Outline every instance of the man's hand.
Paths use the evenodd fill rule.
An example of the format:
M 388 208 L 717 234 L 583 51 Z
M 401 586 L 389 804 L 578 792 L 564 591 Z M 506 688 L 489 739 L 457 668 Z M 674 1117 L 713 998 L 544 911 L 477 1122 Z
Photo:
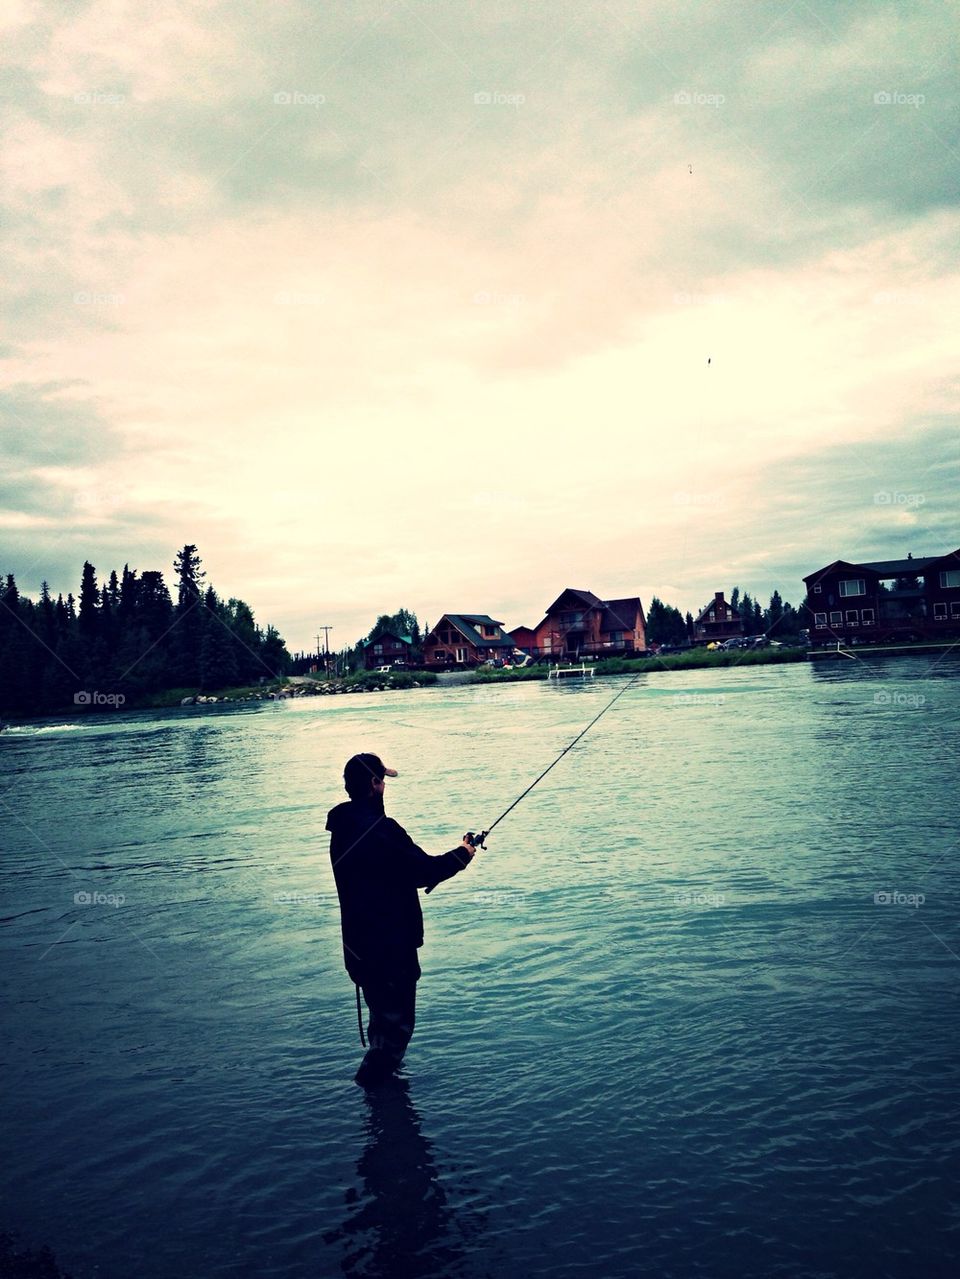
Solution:
M 472 859 L 475 855 L 477 851 L 477 846 L 472 842 L 469 831 L 463 838 L 460 845 L 467 851 Z

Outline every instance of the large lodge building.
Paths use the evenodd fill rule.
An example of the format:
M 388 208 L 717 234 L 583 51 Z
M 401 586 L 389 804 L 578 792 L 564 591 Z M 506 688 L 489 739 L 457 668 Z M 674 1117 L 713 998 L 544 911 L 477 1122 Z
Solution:
M 812 644 L 949 640 L 960 637 L 960 549 L 944 555 L 855 564 L 840 559 L 805 577 L 810 640 Z

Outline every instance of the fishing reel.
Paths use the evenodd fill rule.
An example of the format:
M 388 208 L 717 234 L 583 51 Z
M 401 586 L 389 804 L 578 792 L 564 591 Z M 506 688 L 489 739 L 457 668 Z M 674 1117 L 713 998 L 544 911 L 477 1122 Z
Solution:
M 475 849 L 485 849 L 485 839 L 488 833 L 487 831 L 482 831 L 478 834 L 467 832 L 463 838 Z

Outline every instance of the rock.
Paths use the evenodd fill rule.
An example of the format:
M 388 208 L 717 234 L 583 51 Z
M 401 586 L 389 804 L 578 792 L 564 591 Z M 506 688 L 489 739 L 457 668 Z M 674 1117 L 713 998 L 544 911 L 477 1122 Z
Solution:
M 197 699 L 193 696 L 189 696 L 181 699 L 180 704 L 181 706 L 194 705 Z

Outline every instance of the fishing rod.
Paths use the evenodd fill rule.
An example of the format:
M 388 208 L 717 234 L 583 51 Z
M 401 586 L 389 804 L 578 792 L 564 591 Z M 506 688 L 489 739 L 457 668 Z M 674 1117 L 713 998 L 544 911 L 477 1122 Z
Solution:
M 641 670 L 636 672 L 631 678 L 584 728 L 557 756 L 548 766 L 509 806 L 489 827 L 478 834 L 469 831 L 464 837 L 476 848 L 486 848 L 485 840 L 495 828 L 534 788 L 586 734 L 644 672 Z M 428 893 L 432 892 L 436 885 L 424 889 Z

